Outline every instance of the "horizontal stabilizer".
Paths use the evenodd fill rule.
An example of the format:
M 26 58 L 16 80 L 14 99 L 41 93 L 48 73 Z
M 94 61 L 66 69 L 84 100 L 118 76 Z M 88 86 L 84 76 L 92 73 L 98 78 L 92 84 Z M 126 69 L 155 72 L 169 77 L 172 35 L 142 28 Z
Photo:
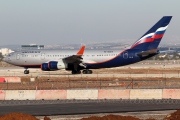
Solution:
M 136 54 L 141 57 L 145 57 L 153 54 L 158 54 L 159 53 L 157 49 L 153 49 L 153 50 L 144 51 L 140 53 Z

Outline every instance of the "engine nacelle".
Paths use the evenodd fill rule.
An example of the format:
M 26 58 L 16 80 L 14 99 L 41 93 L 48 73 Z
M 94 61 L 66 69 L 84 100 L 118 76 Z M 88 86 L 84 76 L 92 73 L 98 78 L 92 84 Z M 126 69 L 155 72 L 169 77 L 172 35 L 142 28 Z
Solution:
M 50 71 L 49 66 L 48 68 L 48 63 L 45 63 L 41 64 L 41 70 L 46 71 Z
M 51 61 L 49 62 L 48 63 L 48 68 L 51 70 L 58 70 L 58 66 L 57 68 L 58 62 L 56 61 Z
M 57 61 L 51 61 L 48 63 L 48 67 L 50 70 L 54 70 L 65 69 L 67 68 L 67 64 L 64 62 L 62 61 L 64 60 L 61 60 Z

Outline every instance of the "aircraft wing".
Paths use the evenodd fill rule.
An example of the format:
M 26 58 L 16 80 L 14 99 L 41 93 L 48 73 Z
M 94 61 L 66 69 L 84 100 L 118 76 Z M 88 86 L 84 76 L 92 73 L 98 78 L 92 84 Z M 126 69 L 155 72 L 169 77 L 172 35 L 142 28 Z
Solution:
M 76 55 L 69 56 L 65 58 L 63 58 L 63 61 L 67 63 L 82 63 L 82 58 L 83 60 L 82 56 L 84 52 L 85 48 L 85 46 L 82 46 L 79 51 L 78 51 Z

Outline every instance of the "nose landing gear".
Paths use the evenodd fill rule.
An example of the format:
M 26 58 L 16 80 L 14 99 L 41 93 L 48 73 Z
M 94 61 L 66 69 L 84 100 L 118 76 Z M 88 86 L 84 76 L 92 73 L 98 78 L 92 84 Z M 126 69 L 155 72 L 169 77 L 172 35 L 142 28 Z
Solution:
M 25 69 L 27 70 L 24 70 L 24 74 L 29 74 L 29 70 Z

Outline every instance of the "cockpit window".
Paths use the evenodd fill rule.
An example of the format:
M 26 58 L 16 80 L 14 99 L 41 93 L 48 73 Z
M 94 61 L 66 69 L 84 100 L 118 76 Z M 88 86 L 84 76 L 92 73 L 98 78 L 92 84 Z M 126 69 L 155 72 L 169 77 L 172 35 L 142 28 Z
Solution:
M 8 56 L 11 57 L 9 56 L 13 56 L 13 53 L 10 53 Z

